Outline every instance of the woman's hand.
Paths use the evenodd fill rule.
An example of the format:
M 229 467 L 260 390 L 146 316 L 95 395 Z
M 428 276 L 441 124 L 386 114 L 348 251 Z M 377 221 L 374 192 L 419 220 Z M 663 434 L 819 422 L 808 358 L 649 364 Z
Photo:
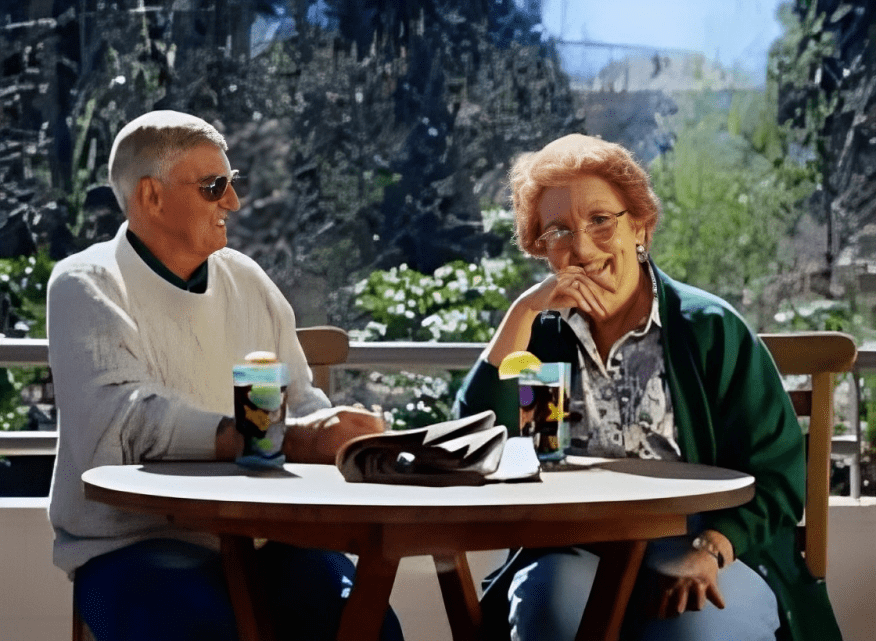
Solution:
M 649 614 L 658 618 L 675 617 L 687 610 L 701 610 L 709 600 L 719 608 L 724 608 L 725 602 L 717 584 L 717 575 L 720 569 L 717 555 L 731 563 L 735 558 L 733 544 L 718 530 L 704 530 L 697 538 L 708 542 L 706 548 L 711 547 L 713 551 L 704 548 L 696 549 L 683 537 L 661 540 L 652 554 L 648 557 L 647 567 L 656 574 L 656 585 L 649 608 Z
M 287 427 L 283 443 L 283 451 L 287 459 L 294 462 L 334 464 L 337 451 L 351 439 L 362 435 L 381 433 L 386 429 L 380 408 L 371 411 L 359 406 L 339 406 L 323 409 L 303 417 L 287 421 Z
M 498 367 L 504 357 L 513 352 L 527 349 L 532 324 L 539 313 L 551 309 L 560 309 L 576 307 L 593 317 L 600 318 L 606 314 L 605 309 L 596 293 L 597 284 L 585 274 L 581 267 L 567 267 L 551 275 L 527 290 L 514 301 L 493 336 L 484 353 L 483 359 Z
M 597 294 L 598 285 L 584 273 L 583 267 L 569 266 L 551 275 L 522 294 L 518 300 L 535 313 L 550 309 L 577 308 L 591 317 L 600 317 L 605 315 L 606 311 Z
M 649 615 L 662 619 L 676 617 L 687 610 L 701 610 L 709 600 L 717 607 L 723 609 L 726 604 L 717 584 L 718 564 L 714 556 L 705 551 L 691 548 L 680 556 L 648 564 L 657 574 L 656 588 L 650 606 Z

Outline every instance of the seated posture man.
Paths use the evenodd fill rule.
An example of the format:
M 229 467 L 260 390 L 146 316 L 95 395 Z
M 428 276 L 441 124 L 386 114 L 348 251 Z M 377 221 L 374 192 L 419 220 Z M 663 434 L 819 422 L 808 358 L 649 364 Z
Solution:
M 127 219 L 113 240 L 95 245 L 56 264 L 48 286 L 50 357 L 59 411 L 60 442 L 51 493 L 50 516 L 55 532 L 54 561 L 74 579 L 74 597 L 81 615 L 99 641 L 147 640 L 235 640 L 236 628 L 215 537 L 179 529 L 158 518 L 126 512 L 84 499 L 80 475 L 93 466 L 163 459 L 234 459 L 242 451 L 243 439 L 234 427 L 232 367 L 253 350 L 272 350 L 289 368 L 288 413 L 298 427 L 287 429 L 282 449 L 289 460 L 332 463 L 336 449 L 351 437 L 383 430 L 381 417 L 357 408 L 335 408 L 326 422 L 327 397 L 314 386 L 297 336 L 293 309 L 263 271 L 251 259 L 226 247 L 226 220 L 239 206 L 223 136 L 205 120 L 177 112 L 156 110 L 125 125 L 115 139 L 109 161 L 109 180 Z M 355 567 L 343 554 L 268 543 L 258 551 L 261 577 L 280 639 L 334 639 L 345 598 L 353 582 Z M 383 626 L 385 639 L 401 639 L 398 622 L 390 611 Z M 319 438 L 306 418 L 319 409 Z

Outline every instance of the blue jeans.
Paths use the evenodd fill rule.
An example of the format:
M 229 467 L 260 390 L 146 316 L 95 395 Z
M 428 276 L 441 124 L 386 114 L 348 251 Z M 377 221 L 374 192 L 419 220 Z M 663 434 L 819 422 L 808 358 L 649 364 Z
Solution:
M 92 559 L 75 571 L 74 598 L 82 618 L 99 641 L 238 641 L 236 623 L 226 584 L 220 556 L 217 552 L 178 540 L 156 539 L 141 542 Z M 335 639 L 343 606 L 355 579 L 355 566 L 345 555 L 335 552 L 297 548 L 269 542 L 257 551 L 258 568 L 279 640 L 328 641 Z M 400 641 L 403 637 L 397 617 L 390 608 L 384 621 L 381 637 L 382 641 Z
M 590 593 L 598 563 L 598 556 L 577 547 L 548 550 L 515 573 L 508 589 L 508 620 L 511 641 L 574 641 Z M 778 607 L 775 596 L 762 577 L 740 561 L 736 561 L 718 573 L 718 584 L 727 605 L 723 610 L 708 602 L 702 611 L 688 611 L 673 619 L 657 620 L 636 616 L 636 607 L 627 613 L 624 638 L 640 641 L 774 641 L 779 626 Z M 663 539 L 649 544 L 643 566 L 648 564 L 649 556 L 670 553 L 680 541 Z

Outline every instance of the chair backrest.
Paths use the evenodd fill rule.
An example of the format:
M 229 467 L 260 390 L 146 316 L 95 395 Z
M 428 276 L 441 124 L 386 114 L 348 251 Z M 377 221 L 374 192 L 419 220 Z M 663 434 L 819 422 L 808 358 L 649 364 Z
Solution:
M 780 334 L 760 334 L 761 338 L 771 353 L 781 375 L 809 375 L 811 382 L 810 389 L 789 392 L 797 415 L 810 417 L 807 452 L 806 499 L 802 546 L 807 564 L 813 576 L 822 580 L 826 576 L 827 556 L 828 500 L 829 492 L 831 441 L 834 425 L 834 380 L 837 373 L 850 371 L 854 365 L 857 351 L 854 340 L 850 335 L 839 332 L 823 331 Z
M 338 327 L 330 326 L 316 326 L 297 329 L 297 335 L 305 355 L 306 360 L 313 373 L 313 383 L 327 394 L 330 394 L 330 366 L 343 363 L 347 360 L 349 349 L 349 338 L 347 333 Z

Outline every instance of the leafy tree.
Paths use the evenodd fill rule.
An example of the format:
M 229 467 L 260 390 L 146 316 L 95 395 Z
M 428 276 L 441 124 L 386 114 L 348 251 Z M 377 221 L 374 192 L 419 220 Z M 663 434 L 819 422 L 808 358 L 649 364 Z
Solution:
M 854 246 L 856 233 L 866 224 L 876 221 L 873 153 L 872 148 L 873 127 L 871 114 L 876 103 L 876 85 L 873 81 L 876 70 L 876 41 L 873 37 L 873 25 L 876 20 L 876 4 L 868 0 L 797 0 L 782 7 L 781 15 L 785 30 L 783 37 L 775 44 L 771 53 L 769 75 L 779 87 L 779 121 L 784 124 L 789 135 L 804 150 L 819 189 L 812 203 L 812 213 L 827 226 L 828 240 L 825 250 L 829 270 L 833 268 L 834 259 L 845 247 Z
M 469 262 L 500 252 L 501 241 L 480 227 L 478 197 L 495 194 L 513 154 L 536 147 L 560 134 L 581 129 L 582 121 L 575 117 L 568 83 L 548 43 L 542 43 L 531 18 L 520 14 L 513 1 L 471 3 L 458 1 L 392 3 L 379 0 L 334 0 L 326 2 L 325 18 L 316 22 L 297 22 L 294 36 L 276 43 L 249 65 L 231 93 L 226 84 L 219 89 L 222 102 L 240 101 L 241 111 L 258 116 L 231 133 L 232 161 L 252 177 L 249 202 L 238 229 L 230 228 L 231 240 L 259 260 L 295 303 L 308 300 L 301 287 L 329 291 L 327 304 L 314 311 L 328 321 L 346 326 L 355 324 L 348 286 L 371 271 L 404 265 L 426 274 L 454 260 Z M 282 78 L 280 85 L 265 87 L 265 76 Z
M 821 69 L 824 61 L 833 56 L 836 48 L 834 34 L 825 27 L 826 15 L 818 9 L 818 3 L 805 0 L 794 6 L 789 3 L 780 6 L 779 17 L 784 29 L 783 37 L 775 42 L 771 50 L 768 65 L 768 81 L 777 91 L 778 110 L 776 118 L 803 160 L 820 194 L 813 214 L 828 225 L 828 243 L 825 249 L 829 269 L 833 259 L 834 246 L 832 217 L 829 212 L 830 200 L 834 197 L 829 191 L 828 175 L 833 161 L 825 129 L 826 123 L 838 106 L 838 96 L 822 79 Z
M 664 219 L 657 233 L 653 250 L 657 261 L 672 276 L 712 291 L 734 303 L 759 326 L 774 313 L 778 300 L 790 293 L 781 290 L 782 276 L 795 264 L 788 238 L 801 213 L 800 202 L 812 193 L 813 186 L 802 166 L 785 156 L 786 142 L 774 119 L 774 109 L 767 93 L 741 92 L 735 95 L 729 109 L 714 108 L 695 124 L 686 124 L 678 134 L 674 149 L 654 161 L 651 168 L 655 189 L 664 204 Z

